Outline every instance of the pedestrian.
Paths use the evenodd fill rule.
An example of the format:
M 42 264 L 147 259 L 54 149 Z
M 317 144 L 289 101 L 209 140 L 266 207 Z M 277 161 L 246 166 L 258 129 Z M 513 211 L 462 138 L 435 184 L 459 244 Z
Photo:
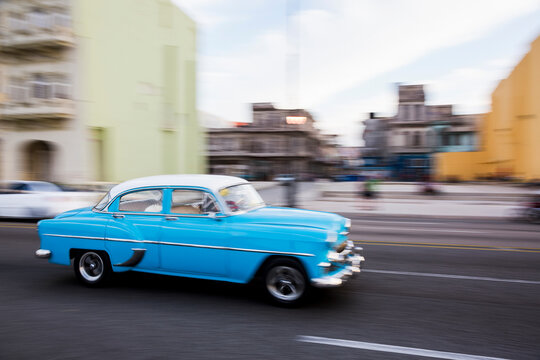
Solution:
M 361 195 L 363 199 L 361 202 L 360 208 L 363 210 L 375 210 L 376 206 L 375 201 L 376 196 L 375 189 L 375 180 L 371 177 L 367 177 L 364 181 L 362 185 Z

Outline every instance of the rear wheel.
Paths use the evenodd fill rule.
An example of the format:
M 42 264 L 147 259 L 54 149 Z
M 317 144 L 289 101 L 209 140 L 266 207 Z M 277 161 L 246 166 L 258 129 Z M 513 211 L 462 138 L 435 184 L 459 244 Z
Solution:
M 88 286 L 99 286 L 105 283 L 111 272 L 110 264 L 108 256 L 105 253 L 97 251 L 84 251 L 76 256 L 73 264 L 75 273 L 79 281 Z
M 309 289 L 309 285 L 304 271 L 301 265 L 296 261 L 289 259 L 276 259 L 269 263 L 264 274 L 265 289 L 267 294 L 273 302 L 281 305 L 292 306 L 299 304 L 304 300 Z

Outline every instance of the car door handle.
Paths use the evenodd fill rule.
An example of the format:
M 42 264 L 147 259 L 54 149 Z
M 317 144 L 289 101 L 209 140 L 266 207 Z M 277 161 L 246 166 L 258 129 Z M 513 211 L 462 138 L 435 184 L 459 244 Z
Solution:
M 124 215 L 120 214 L 113 214 L 113 217 L 119 219 L 123 219 L 124 217 Z
M 165 220 L 171 221 L 175 221 L 179 219 L 178 218 L 173 216 L 168 216 L 164 218 L 166 219 Z

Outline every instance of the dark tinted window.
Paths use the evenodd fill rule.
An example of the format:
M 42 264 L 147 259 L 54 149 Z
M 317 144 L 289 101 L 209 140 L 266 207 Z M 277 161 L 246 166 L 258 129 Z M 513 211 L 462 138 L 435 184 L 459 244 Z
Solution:
M 29 190 L 27 184 L 23 183 L 12 183 L 7 187 L 11 190 L 13 190 L 24 191 Z

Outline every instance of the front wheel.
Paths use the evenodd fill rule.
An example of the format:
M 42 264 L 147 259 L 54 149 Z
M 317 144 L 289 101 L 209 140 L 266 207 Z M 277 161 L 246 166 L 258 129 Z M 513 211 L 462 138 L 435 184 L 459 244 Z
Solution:
M 75 273 L 79 281 L 88 286 L 99 286 L 105 283 L 111 272 L 109 258 L 105 253 L 94 251 L 87 251 L 81 253 L 76 256 L 73 264 Z
M 304 271 L 300 264 L 293 260 L 287 259 L 276 259 L 267 265 L 264 277 L 266 293 L 272 301 L 280 305 L 291 306 L 297 305 L 302 302 L 305 298 L 309 289 L 309 285 Z

